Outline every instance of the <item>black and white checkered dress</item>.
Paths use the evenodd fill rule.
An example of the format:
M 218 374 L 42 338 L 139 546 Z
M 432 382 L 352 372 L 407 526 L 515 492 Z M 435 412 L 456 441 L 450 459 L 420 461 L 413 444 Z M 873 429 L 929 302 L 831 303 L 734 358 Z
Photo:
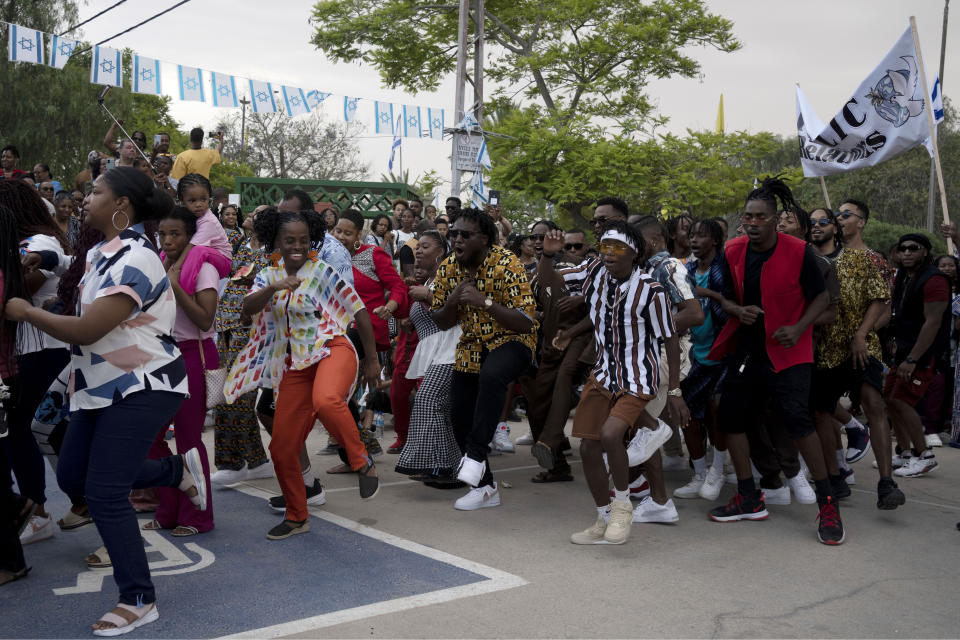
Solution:
M 415 395 L 407 439 L 396 466 L 397 472 L 409 475 L 425 473 L 437 476 L 449 476 L 453 474 L 462 456 L 455 439 L 450 414 L 450 392 L 453 367 L 453 354 L 441 354 L 434 352 L 434 360 L 449 360 L 448 364 L 429 364 Z M 425 344 L 430 348 L 431 343 L 441 338 L 443 333 L 432 319 L 429 307 L 420 301 L 411 305 L 410 318 L 418 334 L 420 341 L 417 348 Z M 460 327 L 456 326 L 447 331 L 458 331 Z

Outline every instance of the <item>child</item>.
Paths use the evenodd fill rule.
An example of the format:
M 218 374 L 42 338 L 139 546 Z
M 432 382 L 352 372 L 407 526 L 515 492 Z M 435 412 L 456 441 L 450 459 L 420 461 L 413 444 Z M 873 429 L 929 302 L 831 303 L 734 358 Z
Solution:
M 174 266 L 178 267 L 184 281 L 183 288 L 188 295 L 193 295 L 192 283 L 196 280 L 203 262 L 210 262 L 217 270 L 221 278 L 229 277 L 231 268 L 232 248 L 226 233 L 217 218 L 210 209 L 212 188 L 208 179 L 196 172 L 182 177 L 177 185 L 177 195 L 182 207 L 196 217 L 196 231 Z

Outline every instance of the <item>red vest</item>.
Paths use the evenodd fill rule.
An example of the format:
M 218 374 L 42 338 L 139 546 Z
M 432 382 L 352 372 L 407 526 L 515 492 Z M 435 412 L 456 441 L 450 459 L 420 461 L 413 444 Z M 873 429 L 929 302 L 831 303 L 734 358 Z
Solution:
M 778 241 L 773 253 L 762 267 L 761 282 L 761 297 L 764 314 L 757 320 L 764 323 L 766 350 L 775 371 L 778 372 L 795 365 L 813 362 L 813 324 L 802 333 L 796 345 L 790 348 L 783 347 L 771 334 L 780 327 L 794 325 L 804 313 L 807 303 L 800 281 L 806 242 L 778 232 Z M 725 246 L 725 254 L 732 275 L 735 294 L 739 304 L 743 305 L 746 251 L 749 239 L 745 235 L 728 241 Z M 739 321 L 731 315 L 715 341 L 708 358 L 712 360 L 720 360 L 723 356 L 736 351 L 736 335 L 740 325 Z

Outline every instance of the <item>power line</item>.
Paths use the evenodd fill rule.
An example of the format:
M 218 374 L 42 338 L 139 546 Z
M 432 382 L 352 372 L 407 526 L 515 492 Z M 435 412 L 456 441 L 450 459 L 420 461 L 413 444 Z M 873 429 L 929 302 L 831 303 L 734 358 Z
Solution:
M 152 16 L 116 34 L 105 39 L 86 49 L 74 52 L 74 54 L 85 52 L 93 48 L 93 46 L 98 46 L 106 43 L 120 36 L 130 32 L 183 5 L 191 0 L 181 0 L 167 9 Z
M 113 5 L 103 10 L 89 18 L 73 26 L 57 35 L 61 36 L 65 35 L 88 23 L 118 6 L 126 2 L 128 0 L 120 0 Z

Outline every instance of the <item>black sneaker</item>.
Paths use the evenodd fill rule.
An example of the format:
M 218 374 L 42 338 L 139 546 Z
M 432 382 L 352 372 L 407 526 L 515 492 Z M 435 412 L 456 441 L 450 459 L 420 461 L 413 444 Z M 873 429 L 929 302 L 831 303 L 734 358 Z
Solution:
M 843 475 L 838 476 L 830 476 L 833 497 L 837 500 L 851 496 L 852 492 Z
M 765 507 L 765 503 L 761 491 L 756 491 L 754 496 L 745 496 L 737 492 L 733 496 L 727 505 L 712 509 L 707 516 L 712 520 L 718 522 L 728 522 L 742 520 L 765 520 L 769 515 Z
M 278 540 L 287 538 L 297 534 L 309 532 L 309 519 L 301 521 L 297 521 L 285 520 L 270 530 L 267 534 L 267 538 L 271 540 Z
M 308 506 L 320 506 L 326 503 L 326 499 L 325 492 L 322 485 L 318 479 L 315 479 L 313 485 L 305 487 L 307 503 Z M 268 502 L 271 509 L 282 513 L 286 511 L 286 503 L 284 495 L 271 497 Z
M 819 523 L 818 528 L 818 538 L 821 543 L 828 545 L 838 545 L 843 543 L 845 538 L 845 533 L 837 505 L 832 497 L 828 497 L 820 503 L 820 510 L 818 516 Z
M 376 496 L 379 491 L 379 477 L 367 474 L 372 470 L 376 470 L 372 462 L 368 462 L 366 466 L 357 471 L 360 496 L 362 500 L 369 500 Z
M 877 508 L 883 510 L 894 510 L 899 506 L 905 504 L 905 496 L 896 483 L 890 478 L 881 478 L 878 484 L 878 493 Z

